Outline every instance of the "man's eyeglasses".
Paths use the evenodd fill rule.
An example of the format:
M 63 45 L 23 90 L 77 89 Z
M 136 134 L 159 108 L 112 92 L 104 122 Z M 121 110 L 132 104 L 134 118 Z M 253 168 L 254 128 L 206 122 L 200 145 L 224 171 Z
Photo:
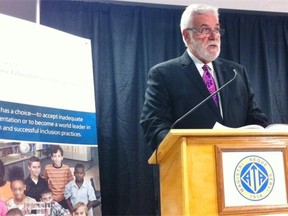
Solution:
M 211 35 L 212 32 L 216 34 L 221 35 L 221 36 L 224 35 L 225 31 L 225 29 L 221 29 L 217 28 L 213 29 L 206 27 L 204 27 L 199 29 L 191 28 L 187 28 L 187 30 L 191 31 L 196 32 L 203 35 Z

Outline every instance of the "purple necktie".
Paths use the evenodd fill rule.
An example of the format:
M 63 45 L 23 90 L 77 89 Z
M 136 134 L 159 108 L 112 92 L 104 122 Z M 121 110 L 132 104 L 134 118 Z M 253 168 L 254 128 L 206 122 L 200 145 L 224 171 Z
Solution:
M 216 90 L 216 86 L 215 81 L 211 74 L 210 75 L 208 64 L 207 66 L 206 64 L 202 67 L 204 72 L 203 76 L 203 80 L 206 86 L 210 93 L 211 94 L 215 92 Z M 213 99 L 217 107 L 219 107 L 219 103 L 218 100 L 217 95 L 216 93 L 213 97 Z

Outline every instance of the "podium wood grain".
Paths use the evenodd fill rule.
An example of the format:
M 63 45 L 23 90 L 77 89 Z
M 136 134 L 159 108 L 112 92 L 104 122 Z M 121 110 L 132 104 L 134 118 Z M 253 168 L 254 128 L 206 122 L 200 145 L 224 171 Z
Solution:
M 219 215 L 219 208 L 218 204 L 223 204 L 224 197 L 218 194 L 217 185 L 218 180 L 216 174 L 217 169 L 216 164 L 215 150 L 217 145 L 236 145 L 240 149 L 248 145 L 254 146 L 259 144 L 269 146 L 288 145 L 288 132 L 284 131 L 273 132 L 269 132 L 265 130 L 218 130 L 198 129 L 194 130 L 184 129 L 172 129 L 160 145 L 158 149 L 153 153 L 148 162 L 152 164 L 160 163 L 160 172 L 161 216 L 193 215 L 198 216 L 204 215 L 209 216 Z M 255 215 L 257 214 L 250 214 L 248 210 L 247 214 L 242 211 L 241 215 Z M 226 215 L 239 215 L 232 212 Z M 277 213 L 272 211 L 271 213 Z

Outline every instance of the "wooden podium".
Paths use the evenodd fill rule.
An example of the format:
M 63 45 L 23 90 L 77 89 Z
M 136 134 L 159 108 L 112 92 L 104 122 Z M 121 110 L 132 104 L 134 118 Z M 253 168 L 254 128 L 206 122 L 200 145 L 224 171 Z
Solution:
M 195 129 L 172 129 L 159 146 L 158 150 L 153 153 L 148 162 L 151 164 L 159 164 L 161 211 L 161 216 L 187 216 L 191 215 L 195 216 L 238 215 L 265 215 L 274 214 L 288 215 L 287 192 L 287 159 L 288 131 L 276 131 L 243 129 L 225 130 Z M 277 159 L 279 162 L 279 173 L 284 173 L 283 177 L 276 177 L 275 181 L 280 179 L 284 185 L 279 189 L 275 183 L 271 188 L 283 191 L 282 200 L 270 203 L 260 204 L 256 201 L 256 205 L 233 205 L 227 204 L 227 200 L 232 195 L 225 195 L 225 189 L 227 182 L 223 183 L 223 168 L 222 159 L 223 153 L 238 152 L 244 151 L 254 153 L 254 151 L 267 153 L 273 157 L 274 154 L 282 156 Z M 236 198 L 235 203 L 239 202 Z M 278 167 L 275 172 L 278 173 Z

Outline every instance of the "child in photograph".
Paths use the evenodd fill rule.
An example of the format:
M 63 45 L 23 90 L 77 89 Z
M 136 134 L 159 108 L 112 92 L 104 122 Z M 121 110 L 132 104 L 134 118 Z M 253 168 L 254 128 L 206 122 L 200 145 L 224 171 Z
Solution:
M 6 216 L 7 210 L 6 203 L 4 201 L 0 200 L 0 216 Z
M 73 216 L 86 216 L 90 215 L 88 213 L 88 209 L 86 205 L 82 202 L 78 202 L 75 206 L 73 210 Z
M 16 208 L 14 208 L 10 209 L 7 213 L 6 216 L 24 216 L 24 215 L 20 209 Z
M 26 188 L 25 195 L 29 196 L 35 199 L 39 202 L 40 200 L 40 194 L 44 189 L 48 187 L 48 184 L 46 180 L 40 176 L 41 170 L 41 165 L 39 157 L 33 156 L 29 158 L 28 163 L 28 169 L 30 173 L 28 177 L 25 180 Z
M 79 202 L 83 202 L 87 207 L 90 216 L 93 216 L 93 211 L 92 207 L 93 203 L 96 199 L 95 193 L 90 181 L 84 180 L 85 174 L 85 168 L 83 164 L 78 162 L 75 166 L 74 171 L 75 180 L 70 181 L 66 186 L 65 189 L 64 196 L 67 202 L 70 212 L 74 211 L 73 210 L 73 207 Z
M 11 189 L 11 185 L 9 181 L 5 181 L 4 179 L 5 175 L 5 168 L 4 164 L 0 158 L 0 200 L 4 201 L 5 202 L 12 198 L 13 198 L 13 194 Z
M 69 210 L 64 208 L 58 203 L 54 201 L 53 200 L 53 195 L 51 189 L 47 188 L 41 192 L 41 202 L 43 202 L 51 205 L 50 210 L 50 216 L 66 216 L 70 215 L 70 214 Z
M 29 209 L 27 208 L 27 204 L 32 203 L 36 203 L 36 201 L 35 199 L 25 195 L 26 186 L 24 182 L 24 173 L 21 167 L 12 167 L 12 168 L 9 173 L 9 177 L 11 184 L 11 189 L 13 193 L 14 197 L 6 202 L 7 208 L 9 210 L 13 208 L 19 208 L 22 212 L 24 214 L 29 213 Z
M 53 200 L 57 202 L 61 205 L 66 209 L 68 209 L 68 207 L 66 201 L 64 197 L 64 193 L 66 184 L 73 180 L 74 178 L 70 169 L 70 167 L 62 163 L 63 159 L 63 150 L 58 144 L 57 146 L 53 146 L 51 160 L 52 158 L 52 164 L 49 164 L 45 166 L 44 174 L 45 178 L 48 182 L 48 187 L 52 190 L 53 196 Z

